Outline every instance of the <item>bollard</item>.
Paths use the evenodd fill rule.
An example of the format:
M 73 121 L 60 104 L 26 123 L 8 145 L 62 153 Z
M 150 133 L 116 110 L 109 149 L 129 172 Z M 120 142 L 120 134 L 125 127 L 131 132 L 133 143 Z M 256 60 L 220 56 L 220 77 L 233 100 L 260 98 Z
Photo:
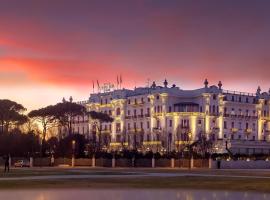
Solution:
M 115 168 L 115 165 L 116 161 L 114 156 L 112 159 L 112 168 Z
M 30 157 L 29 166 L 30 167 L 32 168 L 33 166 L 33 157 Z
M 155 168 L 155 158 L 153 156 L 152 161 L 152 168 Z
M 171 168 L 175 168 L 175 159 L 173 158 L 171 158 Z
M 93 154 L 92 161 L 92 167 L 95 167 L 96 166 L 95 157 Z
M 194 168 L 194 159 L 192 155 L 190 162 L 190 169 Z
M 55 158 L 54 160 L 54 155 L 52 155 L 51 158 L 50 162 L 51 160 L 51 166 L 54 166 Z
M 132 167 L 135 167 L 136 166 L 135 161 L 135 156 L 133 156 L 132 159 Z
M 9 156 L 9 167 L 11 167 L 11 156 Z
M 72 160 L 72 167 L 76 166 L 75 165 L 75 157 L 73 155 Z
M 209 159 L 209 169 L 213 169 L 214 168 L 213 161 L 210 157 Z

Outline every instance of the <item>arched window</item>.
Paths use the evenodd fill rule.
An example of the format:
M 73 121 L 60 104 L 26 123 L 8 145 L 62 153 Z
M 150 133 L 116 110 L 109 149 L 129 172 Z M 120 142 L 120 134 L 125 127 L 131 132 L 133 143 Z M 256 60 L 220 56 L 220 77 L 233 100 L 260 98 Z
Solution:
M 120 115 L 121 111 L 120 108 L 117 108 L 116 110 L 116 114 L 117 116 Z

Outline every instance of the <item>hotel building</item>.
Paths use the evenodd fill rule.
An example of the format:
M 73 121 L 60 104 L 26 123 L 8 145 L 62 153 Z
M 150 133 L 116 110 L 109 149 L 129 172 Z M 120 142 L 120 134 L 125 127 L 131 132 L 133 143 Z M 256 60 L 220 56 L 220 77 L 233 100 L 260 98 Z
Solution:
M 212 151 L 220 153 L 226 152 L 226 145 L 233 153 L 250 154 L 270 153 L 270 95 L 266 92 L 261 93 L 260 86 L 254 94 L 223 90 L 221 81 L 216 85 L 209 86 L 206 78 L 203 88 L 191 90 L 185 90 L 181 89 L 175 85 L 169 86 L 166 79 L 161 87 L 154 83 L 149 87 L 140 87 L 133 90 L 123 89 L 116 90 L 109 92 L 91 94 L 89 100 L 81 103 L 86 107 L 88 111 L 96 111 L 106 113 L 115 120 L 111 123 L 104 123 L 100 124 L 98 129 L 95 122 L 86 116 L 79 116 L 74 125 L 74 132 L 84 134 L 87 138 L 91 139 L 101 136 L 100 140 L 103 148 L 108 149 L 119 149 L 124 148 L 133 149 L 135 148 L 144 151 L 150 150 L 155 151 L 170 151 L 174 150 L 178 151 L 183 143 L 195 141 L 203 134 L 214 143 Z

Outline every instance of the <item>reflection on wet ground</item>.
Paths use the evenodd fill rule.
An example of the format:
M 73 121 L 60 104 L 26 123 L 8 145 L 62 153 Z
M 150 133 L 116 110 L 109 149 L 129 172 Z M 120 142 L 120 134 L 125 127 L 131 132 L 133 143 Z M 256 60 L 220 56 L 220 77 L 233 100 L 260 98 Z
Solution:
M 70 200 L 101 200 L 113 200 L 139 200 L 143 199 L 154 200 L 174 199 L 187 200 L 228 200 L 226 199 L 235 200 L 253 200 L 258 199 L 263 200 L 270 199 L 270 194 L 247 192 L 223 191 L 197 190 L 189 190 L 181 189 L 177 190 L 161 189 L 151 189 L 153 190 L 145 189 L 122 189 L 124 190 L 116 189 L 90 189 L 88 190 L 84 189 L 82 190 L 63 189 L 59 190 L 6 190 L 0 191 L 0 199 L 17 200 L 57 200 L 61 199 Z

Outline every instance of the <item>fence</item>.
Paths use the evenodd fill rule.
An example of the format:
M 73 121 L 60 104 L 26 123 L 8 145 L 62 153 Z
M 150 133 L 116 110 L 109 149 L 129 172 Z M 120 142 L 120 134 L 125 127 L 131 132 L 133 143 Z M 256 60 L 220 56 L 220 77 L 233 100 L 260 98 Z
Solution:
M 220 168 L 223 169 L 270 169 L 270 161 L 260 160 L 248 160 L 250 161 L 242 160 L 236 160 L 238 161 L 231 160 L 229 161 L 224 160 L 220 161 Z
M 143 167 L 147 168 L 156 167 L 163 168 L 161 167 L 174 168 L 209 168 L 214 169 L 218 168 L 218 164 L 220 167 L 220 169 L 270 169 L 270 161 L 264 160 L 232 160 L 228 161 L 224 160 L 217 161 L 205 159 L 183 159 L 155 158 L 157 159 L 149 158 L 137 158 L 133 159 L 129 158 L 101 158 L 80 158 L 76 159 L 66 158 L 57 158 L 53 159 L 49 158 L 32 158 L 32 166 L 38 167 L 45 166 L 43 167 L 56 166 L 74 166 L 97 167 Z M 21 160 L 31 160 L 28 158 L 14 157 L 10 159 L 12 167 L 16 161 Z M 0 157 L 0 166 L 4 166 L 4 161 L 2 157 Z

